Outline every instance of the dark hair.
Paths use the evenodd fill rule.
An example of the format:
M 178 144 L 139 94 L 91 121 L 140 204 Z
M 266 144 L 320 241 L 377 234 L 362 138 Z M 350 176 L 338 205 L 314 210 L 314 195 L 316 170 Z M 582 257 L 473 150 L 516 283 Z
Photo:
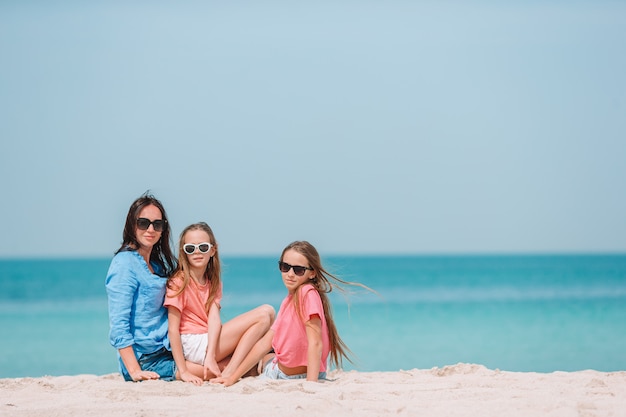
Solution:
M 216 296 L 221 288 L 221 267 L 219 255 L 218 245 L 213 232 L 207 223 L 203 222 L 198 222 L 188 226 L 181 232 L 179 242 L 179 247 L 178 266 L 168 280 L 167 285 L 169 289 L 175 291 L 173 298 L 184 291 L 190 280 L 190 267 L 187 255 L 184 251 L 185 237 L 188 232 L 194 230 L 200 230 L 205 232 L 209 237 L 209 241 L 213 246 L 215 250 L 214 254 L 210 259 L 204 272 L 210 285 L 209 296 L 205 303 L 205 308 L 207 315 Z M 182 283 L 179 287 L 175 283 L 176 277 L 180 277 Z
M 159 240 L 153 247 L 150 256 L 150 262 L 155 263 L 160 267 L 154 272 L 159 275 L 165 277 L 169 276 L 176 267 L 176 262 L 171 249 L 170 240 L 170 227 L 165 210 L 161 202 L 148 192 L 146 192 L 132 203 L 128 212 L 125 225 L 123 232 L 123 240 L 122 244 L 115 254 L 127 250 L 137 250 L 140 246 L 136 237 L 137 219 L 141 211 L 146 207 L 152 205 L 159 209 L 165 224 Z

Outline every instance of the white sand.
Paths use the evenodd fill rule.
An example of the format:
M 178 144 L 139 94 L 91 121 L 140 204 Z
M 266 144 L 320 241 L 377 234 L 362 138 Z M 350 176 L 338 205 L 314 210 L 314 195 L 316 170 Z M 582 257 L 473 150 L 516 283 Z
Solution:
M 228 388 L 207 383 L 200 387 L 181 382 L 148 381 L 139 383 L 124 382 L 119 374 L 99 376 L 89 375 L 31 378 L 0 379 L 0 416 L 221 416 L 257 416 L 261 417 L 304 416 L 481 416 L 513 417 L 518 416 L 626 416 L 626 372 L 601 372 L 593 371 L 541 373 L 507 372 L 487 369 L 481 365 L 459 364 L 441 368 L 392 372 L 330 372 L 331 382 L 317 383 L 302 381 L 265 381 L 249 377 Z

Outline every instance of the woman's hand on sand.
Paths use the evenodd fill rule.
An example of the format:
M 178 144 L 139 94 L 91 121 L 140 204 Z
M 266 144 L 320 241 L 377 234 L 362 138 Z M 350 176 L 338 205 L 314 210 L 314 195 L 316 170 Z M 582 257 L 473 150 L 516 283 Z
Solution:
M 146 380 L 160 379 L 160 375 L 158 373 L 150 371 L 139 370 L 134 372 L 130 374 L 132 380 L 136 382 Z
M 184 371 L 180 375 L 181 380 L 185 382 L 189 382 L 197 386 L 201 386 L 202 385 L 204 381 L 200 378 L 188 371 Z

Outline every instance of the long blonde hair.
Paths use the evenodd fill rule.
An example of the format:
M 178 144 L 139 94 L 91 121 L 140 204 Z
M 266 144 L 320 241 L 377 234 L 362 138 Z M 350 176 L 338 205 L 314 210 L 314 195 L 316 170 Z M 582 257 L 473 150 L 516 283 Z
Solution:
M 315 273 L 315 277 L 311 280 L 306 281 L 305 284 L 310 284 L 316 289 L 320 296 L 322 303 L 327 326 L 329 334 L 330 350 L 330 362 L 339 368 L 342 368 L 342 359 L 344 358 L 352 363 L 350 356 L 353 354 L 339 335 L 332 314 L 332 307 L 328 295 L 335 288 L 341 291 L 346 291 L 340 284 L 345 285 L 352 285 L 359 286 L 368 290 L 373 291 L 365 285 L 358 283 L 345 281 L 337 277 L 330 273 L 323 267 L 319 253 L 313 245 L 306 241 L 296 241 L 289 244 L 281 253 L 280 261 L 282 262 L 285 254 L 288 250 L 293 250 L 304 256 Z M 293 301 L 295 309 L 303 320 L 299 288 L 294 291 Z
M 205 309 L 208 315 L 209 310 L 221 288 L 221 267 L 218 246 L 212 230 L 206 222 L 199 222 L 187 226 L 182 232 L 179 239 L 179 246 L 178 265 L 173 274 L 168 278 L 167 287 L 176 292 L 171 297 L 176 297 L 184 291 L 190 280 L 190 267 L 187 255 L 184 251 L 185 237 L 188 231 L 199 230 L 206 232 L 209 237 L 210 242 L 215 249 L 215 253 L 208 262 L 204 275 L 210 284 L 209 296 L 205 305 Z M 174 283 L 174 279 L 179 276 L 182 276 L 182 284 L 179 286 Z

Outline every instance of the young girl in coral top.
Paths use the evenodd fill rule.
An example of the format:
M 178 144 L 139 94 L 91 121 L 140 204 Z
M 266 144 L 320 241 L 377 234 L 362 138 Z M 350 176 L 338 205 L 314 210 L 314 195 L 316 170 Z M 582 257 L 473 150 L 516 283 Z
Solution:
M 269 331 L 252 349 L 250 353 L 233 374 L 211 380 L 228 386 L 234 384 L 252 366 L 260 361 L 263 365 L 261 377 L 273 379 L 306 379 L 310 381 L 325 380 L 329 356 L 331 364 L 341 367 L 343 357 L 350 360 L 348 356 L 349 350 L 339 336 L 332 316 L 331 305 L 327 294 L 334 288 L 342 289 L 336 283 L 364 286 L 360 284 L 347 282 L 339 279 L 326 271 L 323 266 L 317 250 L 307 241 L 296 241 L 287 246 L 282 252 L 278 265 L 281 272 L 283 282 L 288 291 L 286 298 L 282 301 L 276 320 Z M 273 354 L 267 354 L 272 348 Z
M 169 335 L 172 351 L 180 379 L 199 385 L 205 380 L 219 376 L 228 377 L 240 365 L 251 349 L 268 331 L 274 319 L 274 308 L 268 305 L 263 305 L 236 317 L 222 325 L 220 315 L 222 292 L 221 270 L 217 243 L 210 227 L 204 222 L 189 225 L 180 235 L 178 267 L 167 282 L 167 292 L 164 304 L 168 309 Z

